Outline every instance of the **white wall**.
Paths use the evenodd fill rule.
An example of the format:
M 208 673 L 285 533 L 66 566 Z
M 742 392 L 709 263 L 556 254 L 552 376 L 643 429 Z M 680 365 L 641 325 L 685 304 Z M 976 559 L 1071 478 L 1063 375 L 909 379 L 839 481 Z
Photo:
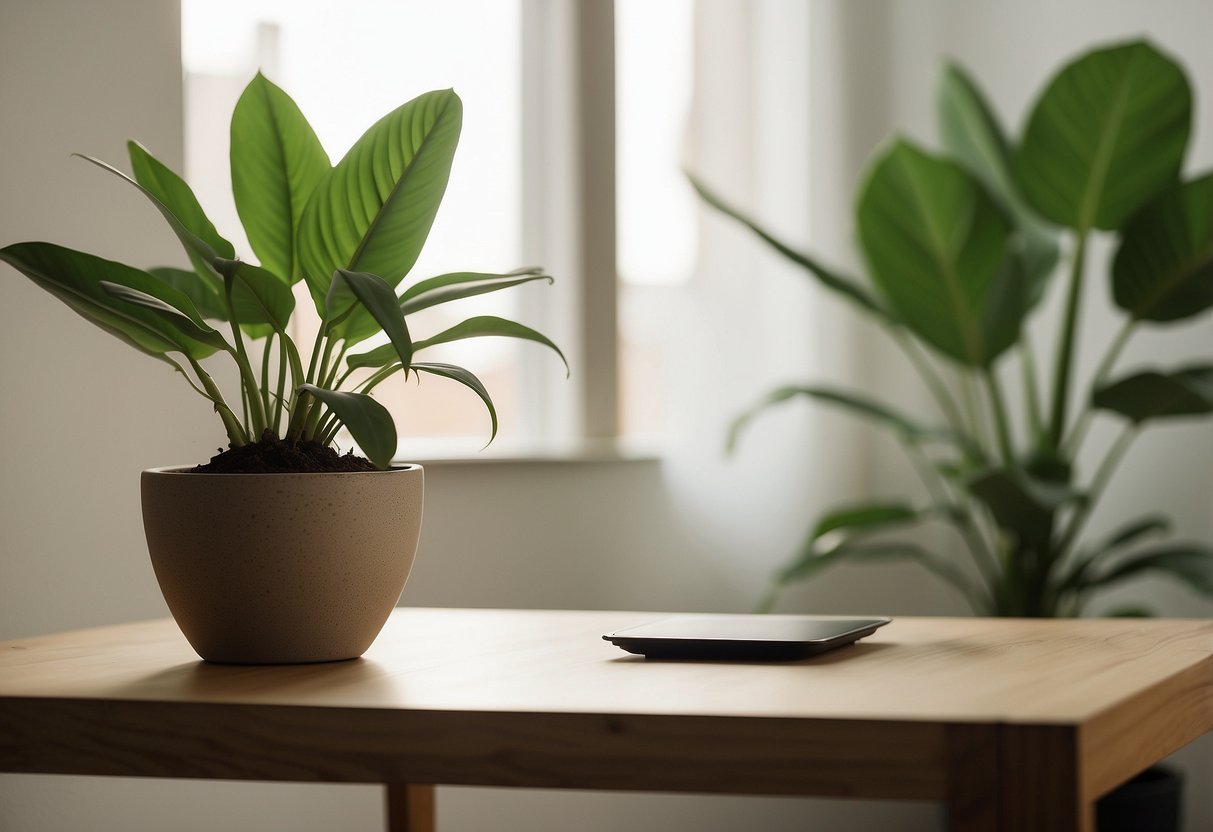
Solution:
M 821 504 L 864 491 L 896 490 L 906 479 L 877 443 L 870 458 L 848 452 L 856 430 L 834 416 L 793 408 L 769 417 L 732 462 L 720 457 L 721 438 L 730 416 L 778 380 L 871 373 L 867 339 L 800 277 L 713 216 L 704 235 L 703 268 L 686 298 L 668 357 L 676 374 L 665 405 L 674 427 L 661 462 L 433 466 L 428 471 L 427 515 L 419 559 L 403 603 L 492 606 L 746 610 Z M 0 639 L 166 614 L 144 554 L 136 488 L 141 467 L 205 458 L 221 436 L 212 414 L 166 370 L 88 326 L 9 269 L 2 270 L 9 293 L 0 308 L 0 433 L 6 468 L 0 482 Z M 764 151 L 752 171 L 709 154 L 703 172 L 777 217 L 776 225 L 842 263 L 848 259 L 851 184 L 868 152 L 895 122 L 921 128 L 939 50 L 956 50 L 1005 102 L 1015 108 L 1062 56 L 1081 47 L 1088 32 L 1153 25 L 1194 70 L 1207 112 L 1213 77 L 1198 35 L 1213 28 L 1201 3 L 1163 3 L 1144 8 L 1117 3 L 1095 20 L 1043 14 L 1044 4 L 817 2 L 806 16 L 800 3 L 732 4 L 736 24 L 785 36 L 751 67 L 717 67 L 773 80 L 767 96 L 716 99 L 700 117 L 708 121 L 750 111 L 758 124 L 779 123 L 789 132 L 756 130 L 739 148 Z M 78 150 L 121 162 L 125 138 L 137 136 L 173 165 L 182 160 L 178 14 L 165 0 L 6 0 L 0 7 L 0 240 L 47 239 L 148 265 L 177 256 L 174 240 L 140 199 L 67 153 Z M 20 831 L 376 828 L 380 810 L 378 789 L 0 775 L 0 829 Z M 444 790 L 439 805 L 442 830 L 683 829 L 937 829 L 940 812 L 929 804 Z M 910 569 L 845 569 L 790 595 L 788 607 L 827 612 L 878 610 L 899 614 L 961 611 L 954 598 Z M 1181 445 L 1210 447 L 1209 433 L 1180 429 L 1131 460 L 1140 477 L 1153 450 L 1177 479 L 1174 504 L 1185 532 L 1209 538 L 1209 459 L 1190 466 Z M 811 75 L 814 100 L 780 102 L 777 78 L 786 65 Z M 1206 608 L 1158 588 L 1173 610 L 1204 615 Z M 793 26 L 810 25 L 810 57 L 796 57 Z M 1158 487 L 1138 488 L 1131 467 L 1118 506 Z M 1191 828 L 1206 828 L 1213 813 L 1200 803 Z M 1189 339 L 1187 348 L 1208 350 L 1208 328 Z M 1093 1 L 1067 5 L 1089 13 L 1109 6 Z M 1208 126 L 1199 137 L 1208 164 Z

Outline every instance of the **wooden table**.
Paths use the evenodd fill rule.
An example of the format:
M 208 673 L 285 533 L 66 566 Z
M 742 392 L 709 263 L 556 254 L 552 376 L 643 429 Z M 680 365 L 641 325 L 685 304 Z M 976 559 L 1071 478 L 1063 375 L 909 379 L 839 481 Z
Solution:
M 324 665 L 265 667 L 218 666 L 199 662 L 170 620 L 152 621 L 0 643 L 0 771 L 72 774 L 387 784 L 389 830 L 433 830 L 433 784 L 946 800 L 952 832 L 1092 830 L 1092 802 L 1135 773 L 1213 728 L 1213 621 L 899 619 L 862 643 L 807 660 L 783 664 L 652 662 L 628 655 L 599 639 L 603 633 L 660 617 L 652 613 L 399 609 L 364 659 Z

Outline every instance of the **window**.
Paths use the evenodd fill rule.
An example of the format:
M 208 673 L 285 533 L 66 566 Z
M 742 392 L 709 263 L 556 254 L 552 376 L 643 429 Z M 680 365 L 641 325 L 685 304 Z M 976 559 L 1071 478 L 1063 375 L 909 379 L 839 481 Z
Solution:
M 296 99 L 335 163 L 370 123 L 405 100 L 429 89 L 453 86 L 466 103 L 464 128 L 449 188 L 423 255 L 406 281 L 457 269 L 502 271 L 539 262 L 558 278 L 554 288 L 537 285 L 460 302 L 452 315 L 498 314 L 538 327 L 565 348 L 575 375 L 569 384 L 554 357 L 537 346 L 493 338 L 462 342 L 434 359 L 463 364 L 481 377 L 493 395 L 501 420 L 500 445 L 529 447 L 542 440 L 616 436 L 622 429 L 657 430 L 662 364 L 647 336 L 657 324 L 647 296 L 689 279 L 694 257 L 695 202 L 679 171 L 681 136 L 690 98 L 692 0 L 653 4 L 627 0 L 613 4 L 534 0 L 450 0 L 439 5 L 411 0 L 353 0 L 337 7 L 321 0 L 182 0 L 183 55 L 186 89 L 186 175 L 212 219 L 245 258 L 250 256 L 229 191 L 228 123 L 238 95 L 258 67 Z M 413 383 L 382 385 L 375 394 L 396 416 L 402 436 L 465 437 L 457 449 L 472 453 L 485 442 L 488 421 L 469 391 L 447 380 L 426 378 L 420 393 Z M 418 321 L 417 338 L 454 321 Z M 616 291 L 616 261 L 622 265 L 621 293 Z

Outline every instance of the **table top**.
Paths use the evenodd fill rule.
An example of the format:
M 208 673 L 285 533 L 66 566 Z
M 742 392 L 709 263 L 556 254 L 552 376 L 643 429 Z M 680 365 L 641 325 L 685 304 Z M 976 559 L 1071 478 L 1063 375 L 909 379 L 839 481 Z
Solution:
M 393 710 L 791 718 L 800 719 L 1080 725 L 1197 667 L 1213 671 L 1213 622 L 1161 620 L 1044 620 L 900 618 L 859 643 L 800 661 L 772 663 L 644 660 L 601 640 L 603 633 L 662 618 L 663 613 L 428 609 L 396 609 L 381 635 L 362 659 L 328 664 L 250 667 L 213 665 L 199 661 L 171 620 L 157 620 L 0 642 L 0 697 L 181 703 L 269 705 Z
M 791 663 L 651 661 L 625 653 L 600 638 L 603 634 L 664 617 L 662 613 L 562 611 L 398 609 L 364 658 L 331 664 L 284 666 L 222 666 L 200 662 L 170 619 L 99 628 L 0 642 L 0 771 L 319 782 L 406 783 L 947 799 L 957 806 L 1002 806 L 989 792 L 1029 771 L 1088 802 L 1213 727 L 1213 621 L 898 619 L 857 644 Z

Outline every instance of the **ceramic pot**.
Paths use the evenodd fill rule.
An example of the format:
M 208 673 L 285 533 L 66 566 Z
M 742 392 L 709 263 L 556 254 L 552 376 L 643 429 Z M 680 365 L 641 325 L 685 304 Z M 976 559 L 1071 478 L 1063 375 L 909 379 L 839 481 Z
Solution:
M 349 473 L 257 474 L 200 474 L 178 466 L 143 471 L 141 487 L 145 533 L 154 570 L 168 607 L 192 647 L 207 661 L 247 664 L 308 663 L 360 657 L 378 634 L 402 593 L 414 560 L 422 520 L 424 472 L 420 466 L 408 465 L 385 471 Z

